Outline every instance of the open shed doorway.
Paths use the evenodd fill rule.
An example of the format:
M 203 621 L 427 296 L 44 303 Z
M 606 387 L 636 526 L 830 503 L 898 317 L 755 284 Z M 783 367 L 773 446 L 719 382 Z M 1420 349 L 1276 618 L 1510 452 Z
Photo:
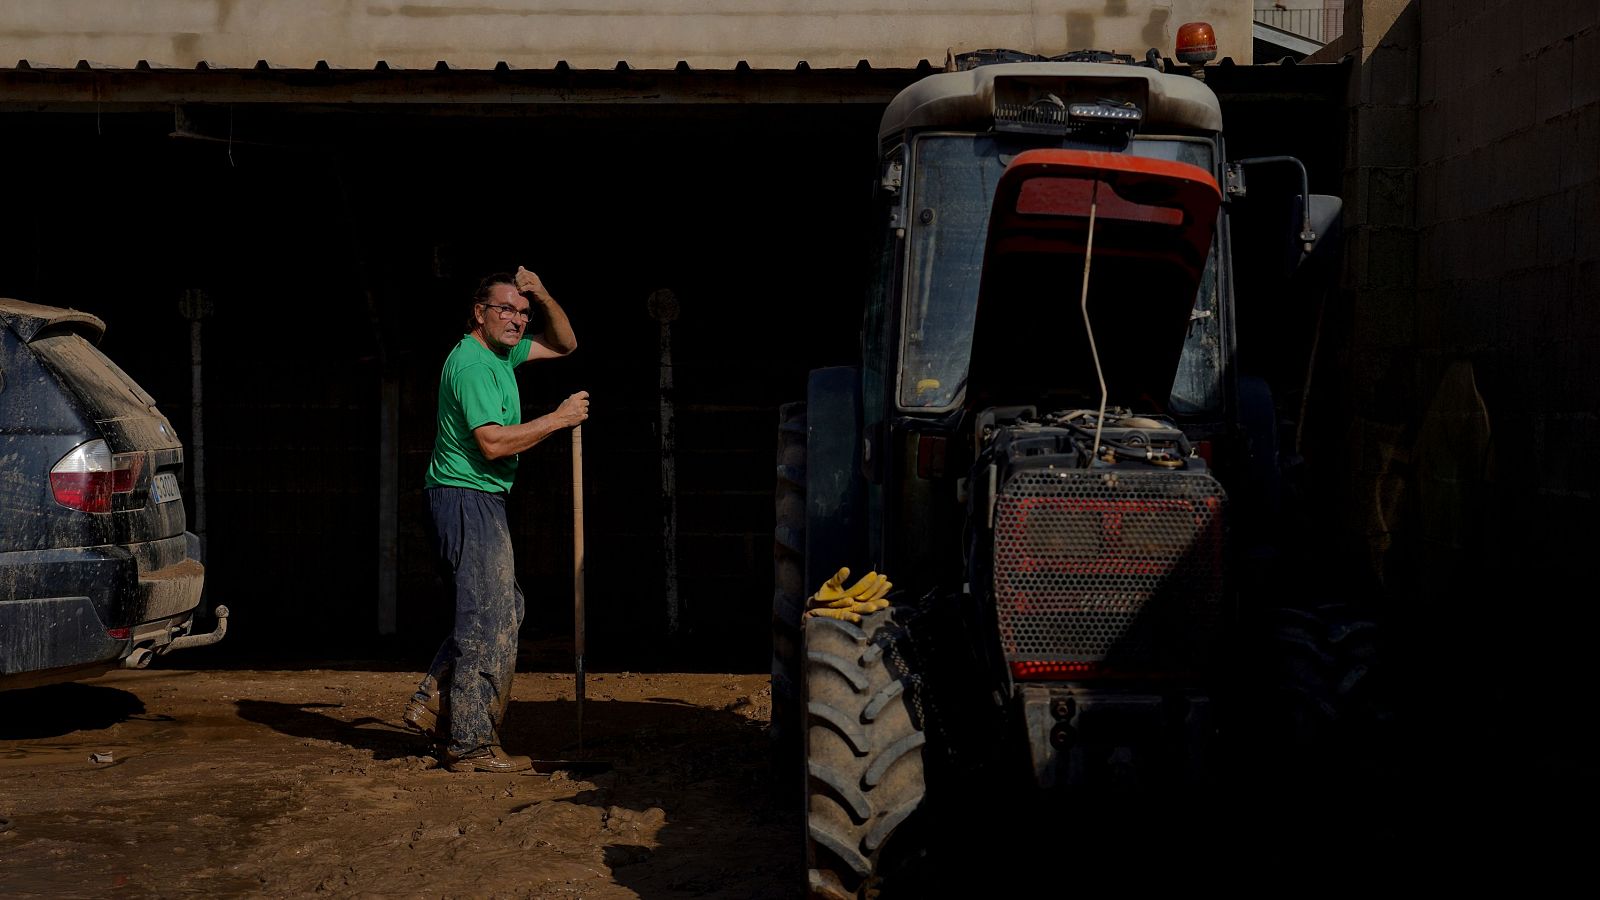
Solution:
M 153 393 L 191 449 L 191 323 L 179 308 L 186 291 L 201 291 L 209 304 L 202 322 L 203 462 L 209 603 L 227 602 L 234 616 L 228 641 L 208 652 L 266 660 L 389 655 L 420 667 L 448 624 L 425 535 L 422 477 L 433 438 L 438 366 L 464 329 L 471 289 L 484 273 L 525 265 L 538 272 L 571 316 L 582 346 L 573 358 L 523 369 L 524 416 L 540 415 L 577 388 L 592 391 L 595 415 L 585 427 L 590 655 L 595 666 L 761 670 L 767 659 L 775 408 L 802 395 L 807 369 L 851 360 L 857 348 L 878 107 L 864 104 L 357 110 L 265 105 L 187 109 L 176 126 L 173 110 L 7 114 L 8 138 L 0 159 L 15 178 L 1 232 L 0 294 L 90 310 L 109 322 L 104 348 Z M 510 509 L 535 665 L 561 669 L 571 622 L 570 473 L 565 435 L 524 454 Z M 677 637 L 668 641 L 661 427 L 661 331 L 645 300 L 656 290 L 672 290 L 682 310 L 672 326 Z M 395 466 L 392 636 L 379 636 L 384 450 Z M 386 408 L 397 427 L 390 445 L 379 439 Z

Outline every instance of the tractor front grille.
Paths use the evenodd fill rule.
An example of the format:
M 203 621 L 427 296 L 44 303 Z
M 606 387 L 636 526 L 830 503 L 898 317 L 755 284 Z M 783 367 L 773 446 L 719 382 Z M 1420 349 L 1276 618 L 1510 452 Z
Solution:
M 1154 471 L 1059 469 L 1027 469 L 1008 478 L 995 503 L 993 585 L 1003 652 L 1021 678 L 1033 671 L 1073 674 L 1152 674 L 1190 671 L 1207 663 L 1221 621 L 1224 490 L 1210 475 Z

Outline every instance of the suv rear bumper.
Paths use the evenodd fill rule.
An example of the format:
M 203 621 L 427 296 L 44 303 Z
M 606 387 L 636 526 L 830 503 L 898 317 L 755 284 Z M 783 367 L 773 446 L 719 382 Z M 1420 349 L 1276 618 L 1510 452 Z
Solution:
M 159 651 L 189 631 L 204 583 L 204 567 L 194 556 L 195 536 L 187 534 L 142 544 L 36 550 L 0 553 L 0 646 L 0 688 L 14 687 L 13 680 L 35 681 L 49 670 L 76 671 L 99 664 L 114 665 L 138 651 Z
M 35 683 L 36 677 L 50 670 L 62 670 L 64 674 L 100 664 L 111 665 L 129 652 L 133 645 L 131 639 L 116 639 L 109 635 L 89 597 L 85 596 L 23 598 L 0 601 L 0 687 L 18 687 Z

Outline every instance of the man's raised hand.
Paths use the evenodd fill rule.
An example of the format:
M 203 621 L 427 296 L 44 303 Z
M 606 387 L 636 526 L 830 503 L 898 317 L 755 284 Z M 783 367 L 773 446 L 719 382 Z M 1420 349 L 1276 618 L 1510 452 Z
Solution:
M 534 273 L 523 267 L 519 266 L 515 274 L 515 286 L 519 293 L 530 293 L 542 299 L 547 293 L 541 279 Z

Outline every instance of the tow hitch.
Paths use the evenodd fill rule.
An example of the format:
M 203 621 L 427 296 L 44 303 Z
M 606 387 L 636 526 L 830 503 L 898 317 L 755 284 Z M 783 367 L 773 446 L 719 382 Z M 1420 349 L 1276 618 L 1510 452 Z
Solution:
M 213 614 L 216 619 L 216 627 L 212 632 L 196 635 L 187 635 L 176 638 L 161 646 L 153 648 L 145 646 L 136 647 L 122 662 L 123 668 L 138 669 L 146 668 L 155 656 L 164 655 L 173 651 L 214 644 L 223 639 L 227 631 L 228 608 L 223 604 L 214 608 Z
M 176 639 L 166 645 L 161 652 L 164 654 L 183 649 L 214 644 L 223 639 L 226 634 L 229 611 L 225 605 L 219 605 L 214 608 L 213 614 L 216 620 L 216 627 L 212 632 L 198 635 L 188 635 Z

